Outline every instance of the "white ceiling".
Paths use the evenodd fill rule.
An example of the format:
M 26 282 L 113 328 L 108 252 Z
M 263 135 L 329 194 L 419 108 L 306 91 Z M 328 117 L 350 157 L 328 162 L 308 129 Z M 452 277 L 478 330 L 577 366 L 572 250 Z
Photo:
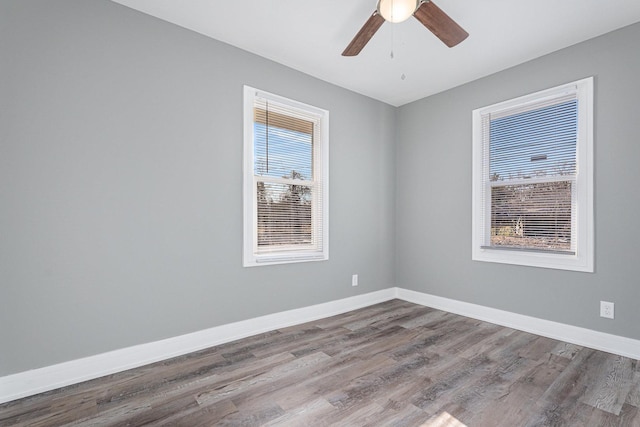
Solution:
M 211 37 L 324 80 L 395 106 L 399 106 L 445 90 L 605 33 L 640 21 L 640 0 L 435 0 L 436 4 L 471 34 L 469 38 L 454 48 L 448 48 L 414 18 L 399 24 L 385 23 L 357 57 L 342 57 L 341 53 L 376 8 L 375 0 L 114 0 L 113 1 Z

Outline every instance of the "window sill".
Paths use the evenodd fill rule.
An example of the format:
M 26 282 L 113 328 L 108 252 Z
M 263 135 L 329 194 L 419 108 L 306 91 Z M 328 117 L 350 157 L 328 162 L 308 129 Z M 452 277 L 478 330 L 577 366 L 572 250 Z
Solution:
M 245 260 L 244 267 L 249 267 L 284 264 L 319 261 L 324 261 L 328 259 L 328 255 L 323 253 L 298 253 L 296 254 L 280 254 L 258 255 L 254 255 Z
M 510 250 L 501 250 L 497 248 L 488 248 L 478 247 L 473 251 L 472 260 L 477 261 L 499 263 L 543 268 L 556 269 L 585 272 L 594 272 L 593 262 L 586 257 L 571 253 L 546 252 L 542 251 Z

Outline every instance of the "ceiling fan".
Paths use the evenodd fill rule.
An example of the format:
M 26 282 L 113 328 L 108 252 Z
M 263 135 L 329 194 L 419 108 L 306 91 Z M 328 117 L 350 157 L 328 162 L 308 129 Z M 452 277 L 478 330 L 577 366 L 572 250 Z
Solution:
M 363 26 L 343 52 L 342 56 L 357 56 L 385 21 L 396 23 L 401 22 L 413 16 L 449 47 L 453 47 L 467 38 L 468 33 L 454 21 L 443 11 L 430 0 L 378 0 L 377 8 Z

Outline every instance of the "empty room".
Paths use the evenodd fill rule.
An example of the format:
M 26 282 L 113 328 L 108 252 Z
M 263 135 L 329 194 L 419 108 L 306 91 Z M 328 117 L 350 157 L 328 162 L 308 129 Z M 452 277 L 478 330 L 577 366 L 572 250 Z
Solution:
M 640 2 L 633 0 L 500 1 L 424 0 L 221 1 L 217 0 L 0 0 L 0 426 L 268 426 L 640 426 L 640 191 L 640 113 Z

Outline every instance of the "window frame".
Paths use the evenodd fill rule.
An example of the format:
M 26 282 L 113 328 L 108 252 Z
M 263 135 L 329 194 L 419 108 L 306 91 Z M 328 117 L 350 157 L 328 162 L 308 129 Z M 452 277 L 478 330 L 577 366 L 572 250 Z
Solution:
M 243 143 L 243 266 L 247 267 L 329 260 L 329 232 L 328 228 L 329 200 L 329 111 L 245 85 L 243 89 L 243 118 L 244 122 Z M 257 239 L 258 212 L 257 205 L 257 181 L 264 180 L 290 184 L 286 178 L 256 178 L 254 171 L 254 135 L 254 108 L 256 99 L 264 99 L 300 112 L 305 116 L 315 117 L 313 153 L 313 176 L 311 180 L 296 181 L 296 184 L 317 186 L 322 190 L 313 193 L 312 210 L 312 227 L 321 226 L 322 231 L 312 230 L 312 236 L 319 236 L 322 242 L 319 249 L 312 246 L 282 246 L 281 250 L 259 253 Z M 293 112 L 291 117 L 297 117 Z
M 473 110 L 472 115 L 473 133 L 472 137 L 473 151 L 472 178 L 473 182 L 472 193 L 472 260 L 556 269 L 590 272 L 594 272 L 594 253 L 593 162 L 593 76 L 577 81 Z M 488 170 L 483 162 L 487 161 L 483 155 L 484 145 L 482 119 L 487 114 L 506 111 L 537 103 L 543 100 L 556 98 L 574 92 L 578 101 L 578 125 L 576 154 L 575 197 L 575 207 L 577 212 L 572 211 L 572 215 L 575 219 L 575 234 L 571 238 L 576 240 L 575 253 L 562 253 L 523 249 L 511 249 L 487 248 L 491 228 L 483 220 L 491 222 L 491 196 L 484 198 L 483 194 L 492 194 L 486 191 L 486 187 L 491 185 L 489 176 L 484 176 L 484 170 Z

